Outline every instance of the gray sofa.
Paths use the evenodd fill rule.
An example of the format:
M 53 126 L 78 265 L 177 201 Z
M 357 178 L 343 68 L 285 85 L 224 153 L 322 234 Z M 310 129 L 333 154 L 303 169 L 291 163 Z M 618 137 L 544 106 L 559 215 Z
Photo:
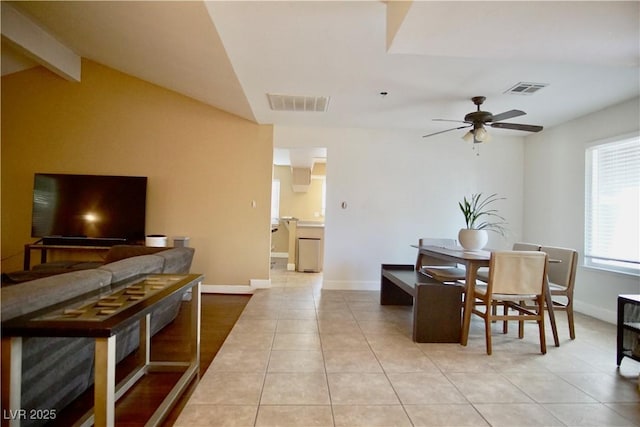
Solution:
M 1 318 L 3 322 L 110 284 L 144 273 L 163 273 L 184 274 L 189 273 L 195 249 L 189 247 L 171 248 L 153 248 L 141 246 L 114 246 L 108 253 L 104 264 L 95 268 L 71 271 L 1 288 Z M 93 382 L 94 340 L 86 338 L 27 337 L 23 339 L 21 409 L 42 409 L 59 411 L 85 391 Z M 176 318 L 183 295 L 176 295 L 155 310 L 151 317 L 151 331 L 153 335 Z M 118 362 L 138 348 L 138 328 L 137 323 L 117 335 L 116 353 Z M 41 425 L 36 421 L 25 420 L 25 425 Z

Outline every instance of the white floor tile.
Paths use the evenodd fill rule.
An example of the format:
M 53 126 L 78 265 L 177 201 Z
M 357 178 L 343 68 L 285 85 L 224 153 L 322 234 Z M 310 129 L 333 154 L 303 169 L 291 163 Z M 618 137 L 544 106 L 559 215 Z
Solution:
M 243 426 L 522 426 L 640 426 L 639 363 L 625 359 L 619 369 L 615 362 L 615 326 L 576 313 L 576 340 L 569 340 L 565 314 L 557 315 L 561 346 L 555 348 L 549 329 L 546 355 L 540 354 L 535 325 L 527 325 L 524 339 L 517 339 L 515 323 L 507 336 L 496 325 L 493 337 L 493 356 L 486 356 L 483 322 L 473 320 L 468 345 L 416 343 L 410 339 L 412 308 L 404 306 L 379 306 L 379 292 L 322 290 L 322 273 L 299 273 L 272 269 L 272 288 L 257 290 L 177 420 L 176 426 L 238 425 Z

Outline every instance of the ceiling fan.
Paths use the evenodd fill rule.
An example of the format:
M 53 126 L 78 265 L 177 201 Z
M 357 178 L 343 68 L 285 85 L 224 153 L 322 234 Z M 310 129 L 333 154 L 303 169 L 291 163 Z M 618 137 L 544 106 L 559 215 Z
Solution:
M 489 135 L 485 126 L 531 132 L 538 132 L 542 130 L 543 126 L 501 122 L 504 120 L 520 116 L 527 114 L 520 110 L 511 110 L 495 115 L 489 112 L 481 111 L 480 107 L 487 97 L 482 96 L 477 96 L 470 99 L 477 106 L 477 110 L 466 115 L 463 121 L 442 119 L 434 119 L 434 121 L 447 121 L 465 123 L 465 125 L 425 135 L 422 137 L 428 137 L 451 131 L 473 127 L 463 137 L 464 141 L 469 141 L 473 140 L 474 143 L 481 143 L 489 140 Z

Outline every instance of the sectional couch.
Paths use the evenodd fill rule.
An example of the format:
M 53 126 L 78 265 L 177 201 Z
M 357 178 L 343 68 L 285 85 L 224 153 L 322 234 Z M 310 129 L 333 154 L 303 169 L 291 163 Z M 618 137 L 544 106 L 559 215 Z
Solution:
M 161 273 L 184 274 L 189 273 L 195 249 L 189 247 L 171 248 L 157 248 L 121 245 L 112 247 L 103 264 L 94 268 L 71 271 L 9 286 L 3 286 L 1 290 L 1 320 L 5 321 L 46 307 L 113 283 L 144 273 Z M 60 411 L 93 384 L 94 340 L 86 338 L 27 337 L 23 339 L 21 408 L 26 410 L 39 409 Z M 175 295 L 156 309 L 151 315 L 151 331 L 153 335 L 176 318 L 179 311 L 183 295 Z M 116 336 L 116 356 L 118 362 L 138 348 L 138 325 L 136 323 Z M 25 420 L 24 425 L 39 425 L 43 423 L 35 420 Z

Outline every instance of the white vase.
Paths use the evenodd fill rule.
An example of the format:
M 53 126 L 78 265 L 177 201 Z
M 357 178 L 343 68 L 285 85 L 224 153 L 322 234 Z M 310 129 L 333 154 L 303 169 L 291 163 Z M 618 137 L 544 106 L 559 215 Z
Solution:
M 458 238 L 461 246 L 465 249 L 471 251 L 477 251 L 483 249 L 486 245 L 488 241 L 488 234 L 486 230 L 466 229 L 462 229 L 459 231 Z
M 152 247 L 166 247 L 167 245 L 167 236 L 165 235 L 157 234 L 153 234 L 151 235 L 147 235 L 145 241 L 145 246 Z

